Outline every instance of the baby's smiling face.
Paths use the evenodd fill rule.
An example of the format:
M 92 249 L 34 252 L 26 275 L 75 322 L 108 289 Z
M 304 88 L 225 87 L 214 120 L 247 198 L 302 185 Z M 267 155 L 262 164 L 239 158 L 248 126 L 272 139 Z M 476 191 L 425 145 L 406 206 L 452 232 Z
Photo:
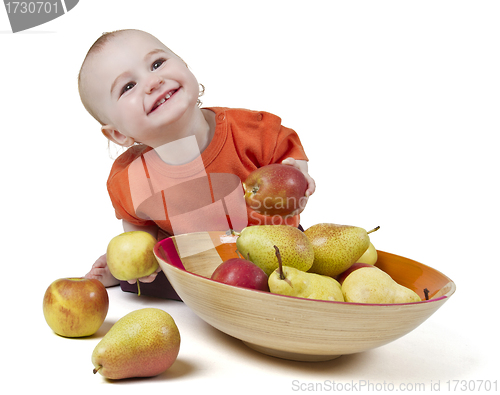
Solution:
M 182 59 L 177 56 L 156 38 L 144 32 L 131 30 L 122 32 L 105 43 L 102 49 L 91 54 L 86 60 L 81 77 L 84 96 L 103 124 L 102 130 L 107 137 L 122 145 L 129 145 L 135 141 L 154 147 L 168 143 L 168 127 L 185 121 L 197 106 L 199 84 Z

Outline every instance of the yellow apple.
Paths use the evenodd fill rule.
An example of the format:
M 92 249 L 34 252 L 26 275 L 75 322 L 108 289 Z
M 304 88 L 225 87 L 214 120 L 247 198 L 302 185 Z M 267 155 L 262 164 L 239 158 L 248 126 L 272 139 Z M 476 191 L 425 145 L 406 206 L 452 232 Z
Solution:
M 108 311 L 109 303 L 108 294 L 105 288 L 101 282 L 95 279 L 77 278 L 61 278 L 53 282 L 46 290 L 43 301 L 43 311 L 46 322 L 53 331 L 59 335 L 66 337 L 80 337 L 89 336 L 95 333 L 103 323 Z
M 364 253 L 356 262 L 361 263 L 366 263 L 372 265 L 373 265 L 377 262 L 378 256 L 377 251 L 372 243 L 370 242 L 368 247 L 366 251 Z
M 112 275 L 119 280 L 124 281 L 134 280 L 148 276 L 155 272 L 158 267 L 158 263 L 154 254 L 153 249 L 156 243 L 156 239 L 149 233 L 142 231 L 125 232 L 113 238 L 108 244 L 106 258 L 109 269 Z

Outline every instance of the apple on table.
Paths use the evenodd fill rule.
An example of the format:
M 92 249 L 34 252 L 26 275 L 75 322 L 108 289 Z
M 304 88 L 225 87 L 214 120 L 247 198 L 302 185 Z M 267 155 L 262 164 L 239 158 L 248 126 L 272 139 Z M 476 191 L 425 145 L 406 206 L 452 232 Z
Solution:
M 107 290 L 101 282 L 95 279 L 79 278 L 63 278 L 56 280 L 50 284 L 45 293 L 43 300 L 43 311 L 45 319 L 50 328 L 58 335 L 66 337 L 83 337 L 92 335 L 99 329 L 106 318 L 109 306 L 109 300 Z

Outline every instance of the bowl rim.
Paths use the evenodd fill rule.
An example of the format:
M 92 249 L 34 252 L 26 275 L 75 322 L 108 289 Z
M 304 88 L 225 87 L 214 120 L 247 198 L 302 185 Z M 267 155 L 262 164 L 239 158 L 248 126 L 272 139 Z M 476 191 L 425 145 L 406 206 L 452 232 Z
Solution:
M 173 269 L 182 272 L 186 273 L 191 276 L 197 277 L 208 283 L 220 284 L 224 287 L 228 287 L 237 288 L 246 292 L 266 294 L 271 295 L 268 297 L 274 297 L 281 298 L 283 297 L 307 301 L 303 303 L 309 303 L 320 302 L 341 305 L 370 306 L 404 306 L 425 304 L 435 302 L 439 302 L 452 296 L 456 289 L 456 285 L 448 276 L 429 266 L 419 262 L 394 254 L 381 251 L 387 254 L 407 259 L 436 271 L 450 281 L 444 286 L 449 286 L 449 289 L 443 294 L 438 297 L 416 302 L 378 304 L 372 303 L 360 303 L 340 301 L 332 301 L 316 299 L 312 299 L 286 295 L 277 294 L 265 291 L 247 288 L 223 283 L 187 270 L 178 256 L 173 240 L 176 237 L 186 236 L 190 234 L 180 234 L 163 239 L 157 242 L 154 247 L 153 252 L 156 257 Z M 177 263 L 172 263 L 167 258 L 172 256 L 167 252 L 174 250 L 177 257 Z M 169 248 L 165 250 L 164 245 L 168 244 Z M 196 232 L 200 234 L 205 232 Z M 168 273 L 165 274 L 168 279 Z M 175 289 L 174 285 L 171 286 Z

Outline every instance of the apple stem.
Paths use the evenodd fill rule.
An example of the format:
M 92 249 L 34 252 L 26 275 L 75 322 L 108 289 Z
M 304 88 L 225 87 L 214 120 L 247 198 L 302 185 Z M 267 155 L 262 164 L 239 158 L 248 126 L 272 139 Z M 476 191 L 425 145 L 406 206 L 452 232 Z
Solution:
M 141 294 L 140 288 L 139 279 L 137 279 L 137 286 L 138 292 L 138 296 L 142 295 Z
M 247 260 L 250 261 L 250 254 L 251 253 L 247 252 Z
M 96 374 L 102 367 L 102 365 L 97 366 L 99 367 L 93 369 L 93 374 Z
M 425 289 L 423 290 L 425 295 L 425 300 L 429 300 L 429 290 L 427 288 L 423 288 Z
M 236 253 L 238 257 L 239 258 L 243 257 L 242 256 L 238 250 L 235 250 Z
M 279 248 L 275 245 L 274 244 L 275 252 L 276 256 L 277 256 L 279 268 L 279 272 L 280 278 L 281 280 L 285 280 L 286 277 L 285 276 L 283 272 L 282 265 L 281 254 L 280 256 Z
M 377 227 L 367 232 L 367 234 L 369 234 L 378 230 L 379 228 L 380 230 L 380 226 L 377 226 Z

